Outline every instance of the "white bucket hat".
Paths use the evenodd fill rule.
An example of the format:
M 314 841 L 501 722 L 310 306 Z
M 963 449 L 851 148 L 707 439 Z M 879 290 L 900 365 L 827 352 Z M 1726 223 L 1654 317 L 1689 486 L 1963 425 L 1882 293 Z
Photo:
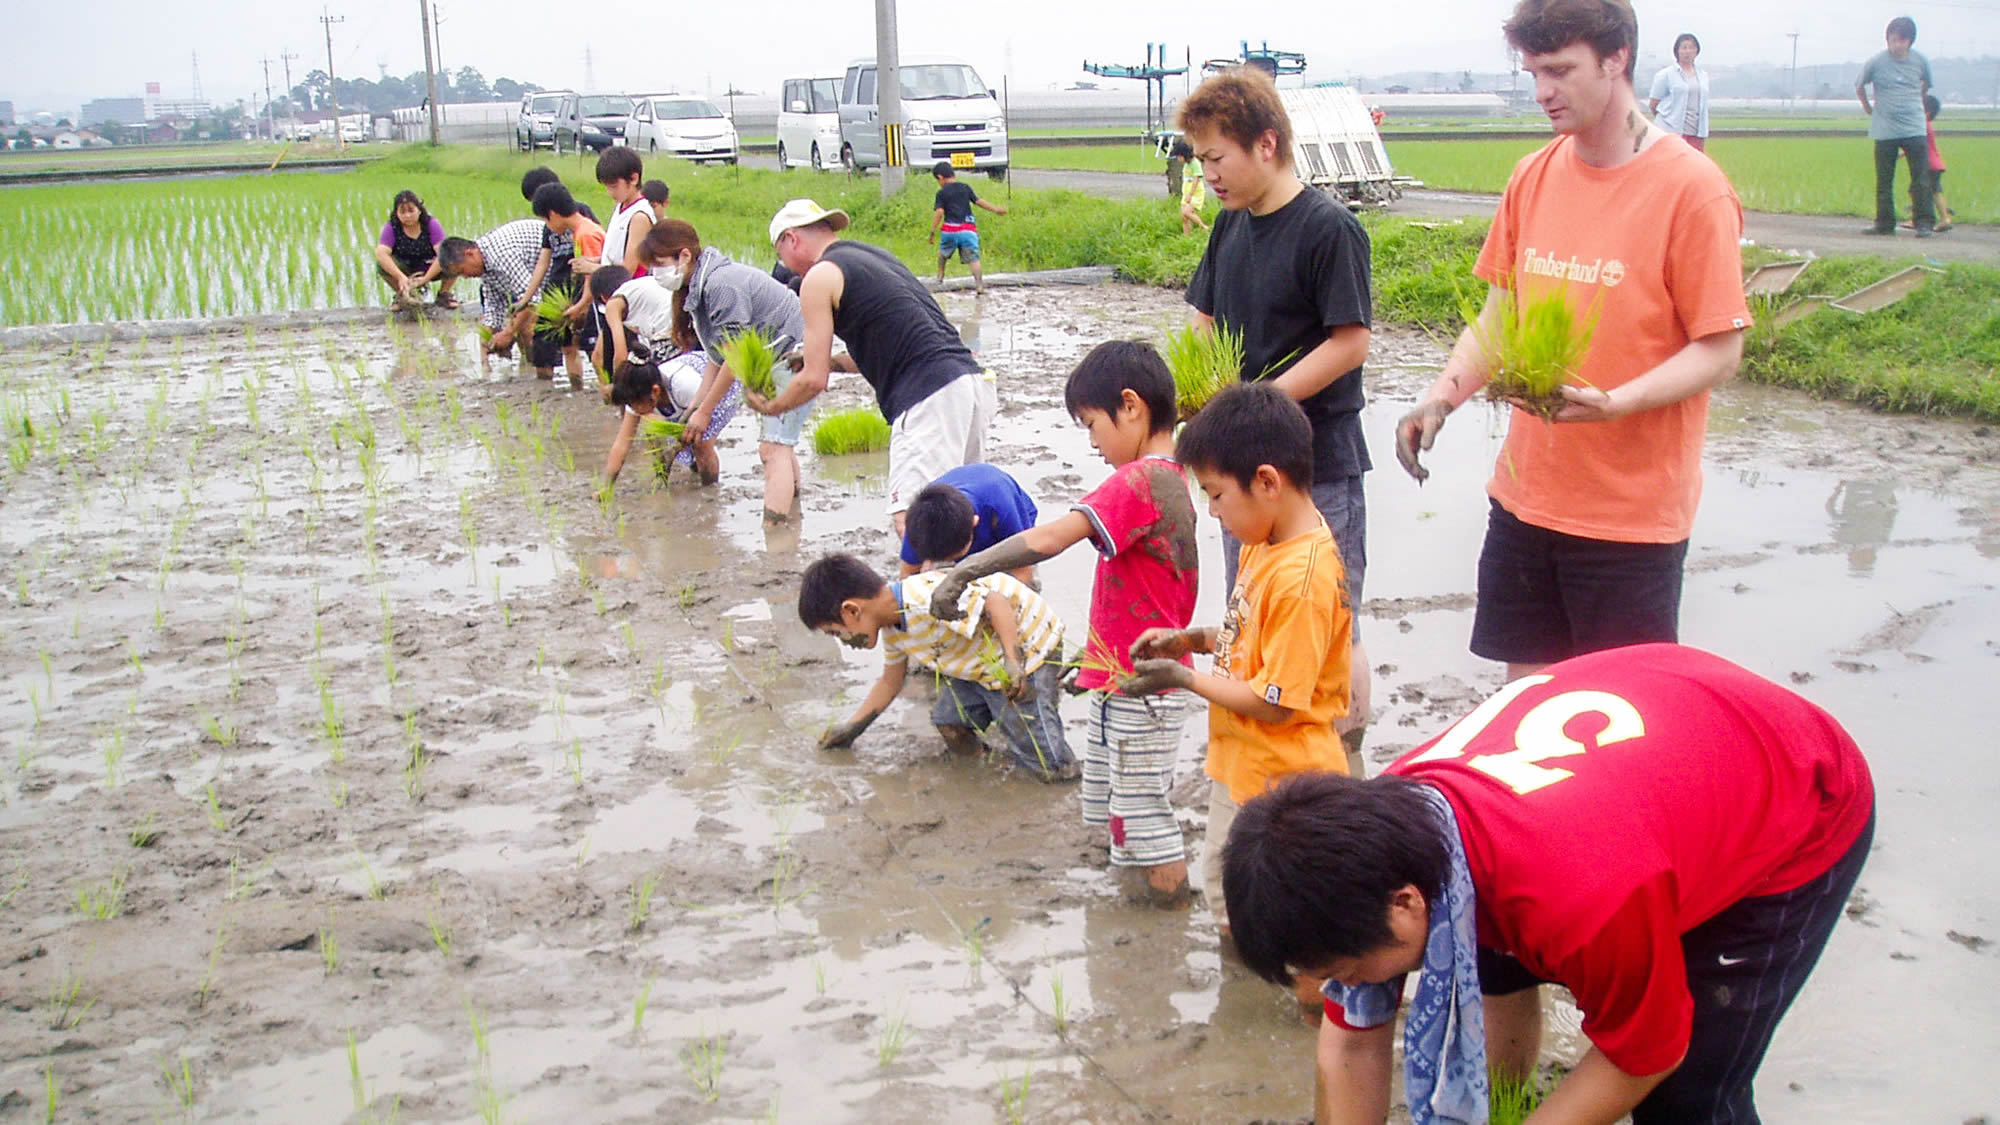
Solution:
M 811 199 L 800 198 L 791 200 L 779 210 L 771 221 L 769 231 L 770 239 L 774 245 L 784 231 L 830 219 L 832 228 L 837 231 L 845 229 L 850 221 L 847 213 L 839 209 L 825 209 Z

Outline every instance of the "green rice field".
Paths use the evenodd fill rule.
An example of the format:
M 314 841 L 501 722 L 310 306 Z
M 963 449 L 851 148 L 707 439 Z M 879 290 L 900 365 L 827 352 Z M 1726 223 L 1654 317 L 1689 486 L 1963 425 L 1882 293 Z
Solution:
M 1873 162 L 1868 140 L 1859 137 L 1787 138 L 1721 138 L 1710 141 L 1708 151 L 1729 174 L 1746 208 L 1754 210 L 1867 217 L 1873 210 Z M 1530 139 L 1438 141 L 1391 140 L 1387 149 L 1398 173 L 1413 176 L 1432 188 L 1486 192 L 1501 191 L 1514 164 L 1541 143 Z M 1949 169 L 1945 178 L 1948 199 L 1959 222 L 2000 223 L 2000 136 L 1956 137 L 1944 132 L 1938 142 Z M 1136 144 L 1017 150 L 1012 161 L 1019 167 L 1163 174 L 1164 164 L 1149 147 Z

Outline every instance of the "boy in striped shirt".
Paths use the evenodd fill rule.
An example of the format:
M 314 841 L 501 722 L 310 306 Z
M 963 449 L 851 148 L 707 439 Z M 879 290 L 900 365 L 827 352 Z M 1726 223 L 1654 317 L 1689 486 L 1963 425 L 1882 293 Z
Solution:
M 849 747 L 900 693 L 912 661 L 938 676 L 938 698 L 931 719 L 952 750 L 976 753 L 981 747 L 980 732 L 997 722 L 1007 738 L 1015 764 L 1046 783 L 1074 780 L 1080 771 L 1063 735 L 1057 704 L 1061 624 L 1052 607 L 1039 594 L 1005 574 L 990 575 L 967 584 L 957 606 L 962 611 L 956 620 L 944 621 L 931 614 L 931 595 L 946 574 L 933 571 L 890 582 L 857 557 L 836 553 L 812 563 L 802 578 L 798 610 L 804 624 L 856 648 L 883 647 L 884 670 L 852 718 L 829 729 L 818 742 L 821 749 Z

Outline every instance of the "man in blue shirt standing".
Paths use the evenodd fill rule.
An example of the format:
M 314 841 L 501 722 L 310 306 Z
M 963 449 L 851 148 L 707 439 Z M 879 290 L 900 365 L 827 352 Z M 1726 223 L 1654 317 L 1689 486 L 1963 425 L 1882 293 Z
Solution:
M 1876 177 L 1876 218 L 1866 233 L 1892 236 L 1896 227 L 1894 177 L 1899 152 L 1907 161 L 1910 173 L 1913 216 L 1917 238 L 1931 237 L 1935 223 L 1933 212 L 1923 100 L 1933 84 L 1929 60 L 1912 49 L 1916 33 L 1914 21 L 1906 16 L 1892 19 L 1886 27 L 1886 49 L 1867 61 L 1857 81 L 1856 92 L 1864 111 L 1870 114 L 1869 135 L 1874 145 Z M 1872 104 L 1868 87 L 1874 87 Z

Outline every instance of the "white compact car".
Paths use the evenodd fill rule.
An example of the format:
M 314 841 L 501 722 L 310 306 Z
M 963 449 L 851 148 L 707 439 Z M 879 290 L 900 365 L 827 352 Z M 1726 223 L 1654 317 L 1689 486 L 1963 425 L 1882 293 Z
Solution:
M 823 170 L 838 167 L 841 152 L 839 102 L 842 75 L 835 74 L 826 76 L 789 78 L 784 81 L 777 120 L 777 153 L 781 170 L 802 166 Z
M 626 144 L 648 151 L 694 161 L 736 164 L 739 154 L 739 138 L 731 120 L 711 102 L 703 98 L 674 94 L 635 95 L 625 137 Z

